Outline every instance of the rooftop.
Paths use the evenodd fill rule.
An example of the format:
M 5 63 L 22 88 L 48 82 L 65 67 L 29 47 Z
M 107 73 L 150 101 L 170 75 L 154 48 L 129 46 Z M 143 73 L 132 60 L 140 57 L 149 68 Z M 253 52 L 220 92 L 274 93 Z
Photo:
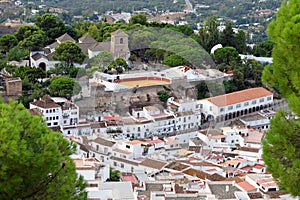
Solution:
M 268 96 L 273 95 L 273 93 L 262 87 L 257 87 L 259 88 L 252 88 L 235 92 L 223 95 L 212 97 L 205 99 L 205 100 L 209 101 L 219 107 L 230 105 L 255 99 Z

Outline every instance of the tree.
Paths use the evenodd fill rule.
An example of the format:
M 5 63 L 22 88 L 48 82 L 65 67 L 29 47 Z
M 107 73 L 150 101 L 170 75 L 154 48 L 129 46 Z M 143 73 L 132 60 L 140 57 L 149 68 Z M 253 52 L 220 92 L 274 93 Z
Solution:
M 27 48 L 31 50 L 38 50 L 42 48 L 40 47 L 43 47 L 46 41 L 46 36 L 44 32 L 42 31 L 37 31 L 35 32 L 29 36 L 25 38 L 21 41 L 19 45 L 22 47 Z
M 216 17 L 209 17 L 205 22 L 205 23 L 204 27 L 199 30 L 199 36 L 200 40 L 199 41 L 202 46 L 206 51 L 210 52 L 211 48 L 216 45 L 220 43 L 220 34 L 218 28 L 219 25 Z
M 1 117 L 0 132 L 1 141 L 0 148 L 0 198 L 5 199 L 86 199 L 86 193 L 84 189 L 86 185 L 82 178 L 78 176 L 75 170 L 75 164 L 69 156 L 76 151 L 75 144 L 69 142 L 63 138 L 61 134 L 48 129 L 41 117 L 42 116 L 31 116 L 29 112 L 22 105 L 12 101 L 8 104 L 3 103 L 1 99 L 0 106 L 0 119 Z
M 112 182 L 116 182 L 120 181 L 120 171 L 118 170 L 113 170 L 113 168 L 110 168 L 110 177 L 105 181 Z
M 276 15 L 276 19 L 270 23 L 267 30 L 270 37 L 275 43 L 272 54 L 273 60 L 273 64 L 265 67 L 264 69 L 262 78 L 264 82 L 270 86 L 274 87 L 280 92 L 281 96 L 288 100 L 290 109 L 295 115 L 300 116 L 300 93 L 299 70 L 300 64 L 299 60 L 300 52 L 300 37 L 299 39 L 300 29 L 299 23 L 300 17 L 300 2 L 297 0 L 291 0 L 287 2 L 284 1 Z M 300 196 L 300 171 L 299 173 L 300 165 L 300 122 L 296 119 L 290 119 L 286 117 L 287 113 L 282 111 L 279 111 L 271 122 L 271 129 L 266 134 L 263 144 L 263 157 L 268 170 L 278 182 L 280 186 L 294 196 Z
M 18 43 L 18 42 L 17 38 L 13 35 L 9 34 L 7 34 L 0 37 L 0 52 L 1 50 L 5 53 L 8 52 L 11 48 L 15 47 Z
M 62 20 L 51 14 L 44 14 L 44 15 L 37 17 L 36 22 L 35 24 L 42 30 L 46 33 L 47 39 L 47 44 L 48 44 L 52 43 L 55 39 L 62 35 L 66 32 L 66 29 L 64 24 Z
M 223 47 L 225 48 L 220 48 L 216 50 L 215 51 L 213 57 L 216 64 L 224 64 L 228 66 L 234 65 L 232 67 L 236 66 L 240 64 L 241 64 L 241 59 L 238 52 L 237 51 L 234 47 Z
M 25 56 L 29 55 L 29 50 L 25 48 L 22 48 L 18 46 L 16 46 L 12 48 L 7 52 L 6 57 L 8 61 L 20 61 L 24 59 L 25 57 Z
M 134 14 L 136 15 L 132 15 L 130 20 L 129 23 L 131 24 L 135 24 L 146 25 L 147 21 L 147 17 L 146 14 Z
M 221 33 L 221 37 L 220 35 L 221 41 L 221 43 L 224 47 L 229 46 L 235 47 L 234 35 L 235 37 L 234 33 L 231 23 L 227 23 L 224 30 Z
M 172 67 L 184 65 L 189 65 L 189 62 L 185 59 L 178 55 L 174 54 L 171 55 L 164 58 L 163 63 Z
M 53 55 L 53 59 L 66 62 L 67 66 L 71 66 L 75 63 L 79 63 L 82 64 L 86 56 L 82 51 L 80 47 L 76 44 L 70 41 L 64 41 L 66 42 L 62 42 L 59 46 L 55 48 L 55 51 Z
M 234 41 L 235 47 L 240 54 L 242 54 L 246 53 L 247 46 L 246 45 L 246 35 L 244 31 L 243 30 L 239 30 L 235 36 Z
M 38 32 L 42 30 L 38 27 L 36 26 L 24 25 L 20 27 L 14 34 L 18 40 L 19 41 L 21 41 L 25 39 L 26 38 L 27 38 L 36 32 Z
M 254 56 L 265 57 L 271 57 L 272 55 L 272 50 L 275 44 L 274 42 L 270 40 L 266 40 L 266 41 L 261 42 L 257 45 L 254 46 L 253 50 L 253 54 Z
M 61 76 L 59 77 L 53 77 L 49 86 L 49 91 L 51 96 L 66 97 L 68 97 L 67 98 L 80 93 L 81 89 L 82 89 L 80 84 L 71 78 Z
M 107 51 L 101 51 L 99 54 L 90 59 L 90 66 L 96 66 L 102 69 L 107 66 L 114 61 L 113 57 L 111 53 Z
M 161 100 L 159 101 L 167 102 L 167 101 L 170 96 L 167 91 L 163 90 L 161 90 L 157 92 L 158 98 Z

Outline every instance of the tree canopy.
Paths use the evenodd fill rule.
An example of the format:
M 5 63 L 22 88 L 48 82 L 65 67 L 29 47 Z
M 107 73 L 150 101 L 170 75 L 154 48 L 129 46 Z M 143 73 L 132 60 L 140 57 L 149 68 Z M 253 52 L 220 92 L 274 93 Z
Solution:
M 86 194 L 84 190 L 85 184 L 82 178 L 78 176 L 75 170 L 75 164 L 69 156 L 75 151 L 75 145 L 64 139 L 61 134 L 48 129 L 40 116 L 31 116 L 29 112 L 25 109 L 23 105 L 13 102 L 6 104 L 0 100 L 0 135 L 1 139 L 0 148 L 0 199 L 86 199 Z
M 78 63 L 82 64 L 86 56 L 82 51 L 80 47 L 76 44 L 70 41 L 64 41 L 66 42 L 62 42 L 59 46 L 55 48 L 55 51 L 53 55 L 53 59 L 66 62 L 67 66 L 70 66 L 74 64 L 74 63 Z
M 49 86 L 49 91 L 51 96 L 65 97 L 69 97 L 80 93 L 81 89 L 82 89 L 80 84 L 71 78 L 60 76 L 58 77 L 53 77 Z
M 280 9 L 276 15 L 276 19 L 269 24 L 268 29 L 268 34 L 275 43 L 272 54 L 273 60 L 273 64 L 269 66 L 265 67 L 263 74 L 263 81 L 270 86 L 277 88 L 281 95 L 288 100 L 290 110 L 299 117 L 300 115 L 300 84 L 299 77 L 300 63 L 299 59 L 300 55 L 300 40 L 299 36 L 300 32 L 300 2 L 297 0 L 291 0 L 287 2 L 284 1 Z M 266 133 L 266 137 L 263 144 L 263 157 L 267 166 L 267 170 L 271 172 L 273 176 L 278 182 L 282 188 L 286 190 L 291 194 L 295 196 L 300 196 L 300 170 L 300 140 L 299 142 L 300 124 L 299 120 L 286 118 L 287 113 L 280 111 L 271 123 L 271 130 Z

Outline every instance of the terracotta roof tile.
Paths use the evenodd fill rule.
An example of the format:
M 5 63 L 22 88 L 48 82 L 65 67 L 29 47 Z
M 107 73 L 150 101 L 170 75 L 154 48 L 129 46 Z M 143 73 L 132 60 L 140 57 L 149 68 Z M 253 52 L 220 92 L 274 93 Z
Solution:
M 68 41 L 75 42 L 75 41 L 71 36 L 66 33 L 64 34 L 58 38 L 57 39 L 58 42 L 63 42 Z
M 262 87 L 257 87 L 259 88 L 252 88 L 244 90 L 231 93 L 223 95 L 221 95 L 204 99 L 209 101 L 217 106 L 221 107 L 224 106 L 234 104 L 241 102 L 248 101 L 250 100 L 268 96 L 273 95 L 273 93 L 269 91 Z
M 92 140 L 96 143 L 100 144 L 104 146 L 112 147 L 116 142 L 108 140 L 106 140 L 102 138 L 98 138 L 100 137 L 96 138 L 95 140 Z
M 256 189 L 256 188 L 248 182 L 246 181 L 241 182 L 237 183 L 238 186 L 245 191 L 248 191 L 246 192 L 251 191 Z
M 168 163 L 166 162 L 160 161 L 147 158 L 143 160 L 140 164 L 141 165 L 152 168 L 160 170 L 161 169 Z
M 96 43 L 97 41 L 88 34 L 85 35 L 78 39 L 79 43 Z

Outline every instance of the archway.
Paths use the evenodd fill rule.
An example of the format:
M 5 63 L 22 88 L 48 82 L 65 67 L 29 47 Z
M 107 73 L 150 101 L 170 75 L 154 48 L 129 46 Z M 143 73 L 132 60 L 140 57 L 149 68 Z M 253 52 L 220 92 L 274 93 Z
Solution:
M 46 71 L 46 64 L 43 62 L 42 61 L 39 65 L 39 69 L 40 68 L 44 71 Z
M 212 115 L 208 115 L 207 117 L 207 121 L 214 121 L 214 116 Z

